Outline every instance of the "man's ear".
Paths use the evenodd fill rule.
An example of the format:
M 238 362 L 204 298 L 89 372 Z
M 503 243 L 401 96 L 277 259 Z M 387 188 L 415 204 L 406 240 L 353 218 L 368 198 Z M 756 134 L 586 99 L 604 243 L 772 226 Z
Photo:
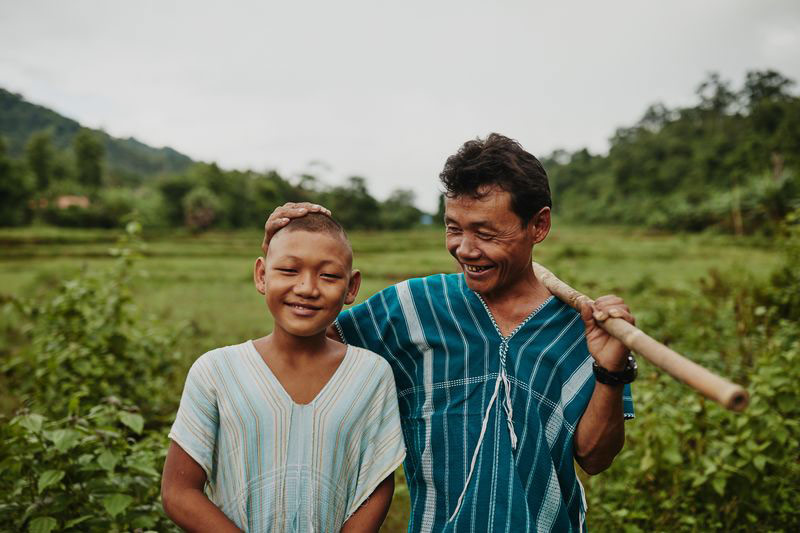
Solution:
M 345 297 L 344 303 L 348 305 L 354 302 L 361 284 L 361 275 L 360 270 L 354 269 L 351 274 L 347 293 Z
M 551 227 L 551 209 L 548 207 L 543 207 L 533 218 L 527 230 L 531 232 L 531 236 L 534 244 L 540 244 L 547 236 Z
M 253 278 L 255 286 L 259 293 L 263 295 L 266 291 L 265 274 L 266 265 L 264 257 L 258 257 L 255 262 L 253 272 Z

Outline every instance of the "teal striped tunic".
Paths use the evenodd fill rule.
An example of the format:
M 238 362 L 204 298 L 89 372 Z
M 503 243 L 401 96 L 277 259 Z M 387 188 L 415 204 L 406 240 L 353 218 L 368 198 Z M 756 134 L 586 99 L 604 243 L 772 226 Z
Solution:
M 405 455 L 393 376 L 387 362 L 367 350 L 350 346 L 337 370 L 311 403 L 302 405 L 294 403 L 250 341 L 243 344 L 216 349 L 198 358 L 189 371 L 178 413 L 169 437 L 188 453 L 207 473 L 207 495 L 237 526 L 246 531 L 317 532 L 338 531 L 346 520 L 366 499 L 380 483 L 400 465 Z
M 585 500 L 573 461 L 573 439 L 576 426 L 591 397 L 595 382 L 580 314 L 552 296 L 507 337 L 502 336 L 481 297 L 467 287 L 462 274 L 438 275 L 405 281 L 377 293 L 363 303 L 341 313 L 336 324 L 342 339 L 381 354 L 391 365 L 397 385 L 402 426 L 408 452 L 404 465 L 412 503 L 409 531 L 510 532 L 585 531 Z M 630 388 L 626 386 L 623 400 L 626 419 L 634 416 Z

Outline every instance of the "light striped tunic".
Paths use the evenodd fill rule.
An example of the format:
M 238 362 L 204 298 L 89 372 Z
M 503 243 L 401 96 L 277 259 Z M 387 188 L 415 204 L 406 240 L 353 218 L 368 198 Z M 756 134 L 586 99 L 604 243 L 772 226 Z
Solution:
M 389 365 L 376 354 L 350 345 L 338 369 L 311 403 L 300 405 L 293 402 L 250 341 L 243 344 L 216 349 L 198 358 L 189 371 L 177 416 L 169 437 L 184 449 L 207 473 L 207 496 L 241 529 L 254 532 L 277 531 L 327 532 L 338 531 L 346 520 L 403 460 L 405 451 L 398 413 L 396 389 Z
M 412 502 L 409 531 L 510 532 L 585 531 L 585 500 L 573 461 L 573 438 L 576 426 L 590 399 L 595 383 L 583 325 L 578 313 L 552 296 L 507 337 L 502 337 L 483 299 L 467 287 L 462 274 L 441 275 L 405 281 L 375 294 L 365 302 L 341 313 L 336 324 L 345 341 L 367 348 L 385 357 L 392 367 L 399 393 L 400 413 L 408 454 L 404 465 Z M 626 386 L 623 400 L 626 419 L 634 416 L 630 388 Z

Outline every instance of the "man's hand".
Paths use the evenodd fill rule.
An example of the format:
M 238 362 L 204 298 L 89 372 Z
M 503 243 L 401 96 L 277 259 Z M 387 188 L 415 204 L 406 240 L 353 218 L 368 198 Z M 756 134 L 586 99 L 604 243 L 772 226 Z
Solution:
M 629 350 L 621 341 L 613 337 L 600 327 L 599 323 L 604 321 L 610 317 L 621 318 L 635 326 L 635 319 L 622 299 L 614 295 L 607 295 L 599 298 L 591 304 L 585 303 L 581 310 L 581 317 L 585 325 L 586 339 L 589 351 L 599 365 L 608 370 L 614 372 L 624 370 Z
M 266 254 L 270 240 L 277 231 L 287 225 L 291 219 L 302 217 L 311 212 L 316 212 L 331 216 L 331 211 L 322 206 L 306 202 L 298 203 L 288 202 L 281 206 L 276 208 L 270 215 L 265 224 L 265 232 L 262 244 L 262 252 Z
M 609 386 L 596 383 L 591 399 L 578 424 L 574 439 L 574 451 L 576 460 L 588 474 L 594 475 L 608 468 L 624 444 L 623 386 Z M 598 365 L 614 373 L 625 369 L 628 351 L 627 347 L 600 327 L 599 323 L 609 318 L 621 318 L 632 324 L 636 321 L 622 299 L 613 295 L 607 295 L 599 298 L 592 303 L 585 303 L 581 310 L 581 317 L 584 322 L 588 348 Z

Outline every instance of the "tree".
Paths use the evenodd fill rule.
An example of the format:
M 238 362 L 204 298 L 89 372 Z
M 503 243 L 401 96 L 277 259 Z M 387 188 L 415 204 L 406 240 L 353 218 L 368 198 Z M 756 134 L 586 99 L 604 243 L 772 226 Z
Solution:
M 55 153 L 52 145 L 51 134 L 49 130 L 45 130 L 32 134 L 25 147 L 25 155 L 28 166 L 32 172 L 36 179 L 36 187 L 39 192 L 46 190 L 50 184 L 53 178 L 55 163 Z
M 335 187 L 322 196 L 324 204 L 331 209 L 334 217 L 347 229 L 377 229 L 380 225 L 380 207 L 378 201 L 368 193 L 364 177 L 354 176 L 349 178 L 346 185 Z
M 0 136 L 0 226 L 16 226 L 25 224 L 30 220 L 31 212 L 30 203 L 34 186 L 34 178 L 27 172 L 22 165 L 8 157 L 6 153 L 6 145 L 4 139 Z
M 381 227 L 385 229 L 407 229 L 419 223 L 422 213 L 414 204 L 415 196 L 413 191 L 406 189 L 398 189 L 393 191 L 387 200 L 381 204 Z
M 191 190 L 183 199 L 183 208 L 186 226 L 193 231 L 197 232 L 205 230 L 211 227 L 219 217 L 220 213 L 221 202 L 215 194 L 207 188 L 202 186 L 198 186 Z
M 74 138 L 73 145 L 76 161 L 77 178 L 78 182 L 91 189 L 96 189 L 100 187 L 102 183 L 102 163 L 104 155 L 104 149 L 100 140 L 94 133 L 87 129 L 82 128 Z

